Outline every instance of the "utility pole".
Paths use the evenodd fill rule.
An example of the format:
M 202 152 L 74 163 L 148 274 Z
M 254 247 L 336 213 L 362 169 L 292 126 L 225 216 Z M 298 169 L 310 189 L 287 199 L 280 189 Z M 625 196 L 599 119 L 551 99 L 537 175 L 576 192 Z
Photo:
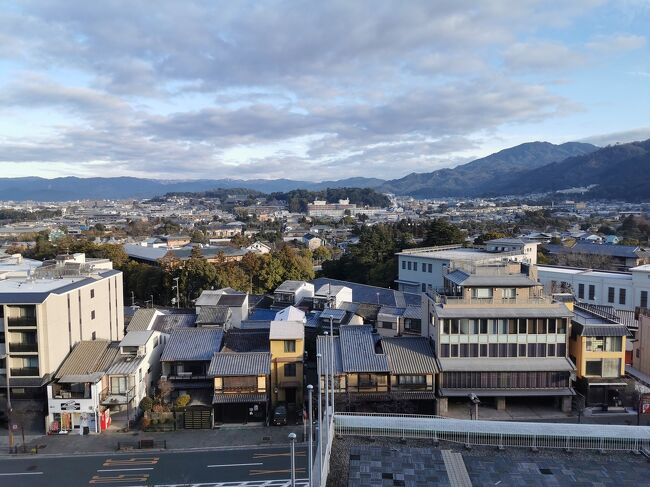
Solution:
M 134 291 L 131 291 L 131 295 L 132 307 L 135 307 L 135 298 Z
M 150 295 L 151 299 L 151 307 L 154 308 L 154 295 Z
M 174 285 L 172 289 L 175 289 L 176 291 L 176 299 L 177 309 L 180 308 L 180 302 L 179 283 L 179 277 L 176 277 L 172 279 L 175 281 L 175 287 Z
M 309 456 L 308 460 L 309 476 L 308 475 L 309 482 L 309 486 L 312 487 L 313 485 L 313 416 L 312 418 L 313 412 L 312 399 L 313 389 L 313 385 L 309 384 L 307 387 L 308 391 L 308 405 L 309 409 L 308 413 L 309 423 Z

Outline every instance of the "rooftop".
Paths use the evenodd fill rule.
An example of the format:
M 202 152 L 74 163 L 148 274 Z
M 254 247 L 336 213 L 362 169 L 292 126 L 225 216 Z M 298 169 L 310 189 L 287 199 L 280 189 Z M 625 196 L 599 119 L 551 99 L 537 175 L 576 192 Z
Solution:
M 166 344 L 160 360 L 163 362 L 168 361 L 208 361 L 212 359 L 213 354 L 219 351 L 223 337 L 223 330 L 216 328 L 179 328 L 172 331 Z
M 301 321 L 271 321 L 269 337 L 270 340 L 289 340 L 304 339 L 304 323 Z
M 214 354 L 209 367 L 209 375 L 220 376 L 239 376 L 268 375 L 270 372 L 270 365 L 271 357 L 269 352 L 247 352 L 243 353 L 223 352 Z

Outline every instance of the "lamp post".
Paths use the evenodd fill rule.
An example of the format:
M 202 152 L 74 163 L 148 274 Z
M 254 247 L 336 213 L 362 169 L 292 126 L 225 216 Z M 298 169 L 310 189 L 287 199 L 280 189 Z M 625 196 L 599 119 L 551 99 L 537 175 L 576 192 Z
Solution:
M 291 487 L 295 487 L 296 483 L 295 466 L 295 446 L 296 434 L 292 432 L 288 436 L 291 442 Z
M 12 418 L 13 420 L 12 407 L 10 393 L 10 358 L 7 344 L 7 350 L 5 354 L 2 358 L 6 359 L 5 360 L 6 379 L 7 409 L 7 416 L 9 436 L 9 445 L 10 449 L 13 448 L 14 443 L 13 426 Z
M 309 486 L 312 487 L 313 483 L 313 416 L 312 397 L 313 391 L 313 387 L 310 383 L 307 387 L 308 391 L 308 404 L 309 412 L 308 410 L 309 426 L 309 454 L 308 463 L 309 473 L 308 477 L 309 481 Z
M 320 449 L 319 460 L 319 475 L 322 475 L 322 437 L 323 439 L 322 430 L 322 396 L 323 388 L 321 384 L 321 368 L 322 354 L 318 353 L 317 356 L 317 365 L 318 387 L 319 396 L 318 399 L 318 432 L 319 434 L 318 445 Z
M 334 342 L 333 323 L 333 319 L 331 315 L 330 317 L 330 368 L 332 376 L 331 379 L 331 402 L 332 416 L 334 413 L 334 403 L 335 381 L 334 355 Z
M 325 404 L 325 412 L 324 416 L 325 418 L 325 422 L 328 423 L 329 411 L 329 360 L 324 360 L 324 369 L 323 373 L 324 377 L 324 386 L 325 392 L 324 390 Z M 325 338 L 325 345 L 327 348 L 328 341 L 327 336 L 328 338 L 328 332 L 326 331 L 324 332 Z

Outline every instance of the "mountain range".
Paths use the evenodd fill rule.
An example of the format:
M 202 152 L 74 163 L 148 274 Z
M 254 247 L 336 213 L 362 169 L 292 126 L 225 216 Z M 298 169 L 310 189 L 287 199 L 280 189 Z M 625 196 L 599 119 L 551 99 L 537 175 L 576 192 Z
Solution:
M 355 187 L 376 189 L 380 191 L 417 197 L 467 197 L 513 195 L 556 191 L 579 187 L 589 187 L 587 196 L 606 199 L 621 199 L 631 201 L 650 201 L 650 140 L 620 144 L 599 148 L 591 144 L 572 142 L 557 145 L 546 142 L 525 143 L 458 166 L 426 173 L 413 173 L 401 178 L 392 180 L 358 177 L 332 181 L 314 182 L 284 179 L 268 180 L 209 179 L 176 181 L 124 177 L 110 178 L 87 178 L 67 177 L 47 179 L 37 177 L 15 178 L 0 178 L 0 200 L 60 201 L 82 199 L 111 199 L 146 198 L 173 192 L 198 192 L 218 188 L 228 189 L 245 188 L 267 193 L 304 189 L 314 191 L 330 188 Z

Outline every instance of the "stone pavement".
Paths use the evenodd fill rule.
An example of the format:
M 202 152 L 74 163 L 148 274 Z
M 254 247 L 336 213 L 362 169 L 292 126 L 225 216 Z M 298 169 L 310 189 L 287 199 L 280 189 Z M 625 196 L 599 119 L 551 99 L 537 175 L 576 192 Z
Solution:
M 56 454 L 67 455 L 112 452 L 116 451 L 119 442 L 125 443 L 136 442 L 142 439 L 152 439 L 158 444 L 164 440 L 168 449 L 206 449 L 272 445 L 289 444 L 288 435 L 293 431 L 298 437 L 299 442 L 302 438 L 303 430 L 302 426 L 267 427 L 263 426 L 230 426 L 212 430 L 182 430 L 171 432 L 150 433 L 138 431 L 124 432 L 106 431 L 102 433 L 83 436 L 77 434 L 63 435 L 50 435 L 26 437 L 26 443 L 28 451 L 37 446 L 39 454 Z M 8 438 L 4 435 L 0 440 L 0 455 L 8 455 Z M 17 437 L 15 443 L 22 445 L 21 438 Z

